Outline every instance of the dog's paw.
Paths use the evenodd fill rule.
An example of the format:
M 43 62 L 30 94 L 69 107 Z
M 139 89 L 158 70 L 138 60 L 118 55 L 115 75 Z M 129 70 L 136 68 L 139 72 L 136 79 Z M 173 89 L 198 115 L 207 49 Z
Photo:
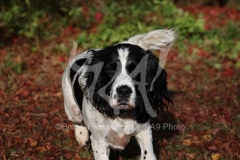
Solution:
M 81 147 L 86 148 L 88 146 L 89 138 L 89 133 L 86 127 L 84 126 L 82 126 L 75 124 L 75 136 L 78 143 Z

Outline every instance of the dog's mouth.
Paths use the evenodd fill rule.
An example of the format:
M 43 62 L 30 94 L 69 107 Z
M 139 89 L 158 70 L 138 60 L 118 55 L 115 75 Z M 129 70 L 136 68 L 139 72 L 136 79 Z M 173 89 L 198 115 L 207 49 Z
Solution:
M 126 102 L 121 102 L 123 103 L 119 103 L 119 105 L 128 105 L 128 103 Z
M 118 108 L 120 112 L 118 113 L 120 113 L 119 116 L 123 116 L 126 117 L 127 115 L 128 119 L 130 116 L 132 119 L 135 114 L 135 111 L 133 105 L 132 107 L 129 103 L 123 102 L 121 103 L 119 103 L 116 108 L 117 110 Z
M 126 102 L 123 102 L 119 103 L 116 107 L 116 109 L 125 110 L 132 110 L 134 107 L 130 105 L 128 105 L 130 104 Z

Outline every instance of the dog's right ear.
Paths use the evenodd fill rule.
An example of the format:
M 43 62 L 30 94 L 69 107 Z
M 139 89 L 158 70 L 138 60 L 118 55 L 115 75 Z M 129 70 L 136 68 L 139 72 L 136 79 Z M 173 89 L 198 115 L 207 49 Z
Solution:
M 92 60 L 93 60 L 94 54 L 97 54 L 95 52 L 97 51 L 93 50 L 89 50 L 87 53 L 87 57 L 86 64 L 91 64 Z
M 176 33 L 172 30 L 162 29 L 164 30 L 156 30 L 149 32 L 145 34 L 137 35 L 128 39 L 129 40 L 122 43 L 128 43 L 132 44 L 137 45 L 146 50 L 166 50 L 166 48 L 167 48 L 172 45 L 172 44 L 176 38 Z

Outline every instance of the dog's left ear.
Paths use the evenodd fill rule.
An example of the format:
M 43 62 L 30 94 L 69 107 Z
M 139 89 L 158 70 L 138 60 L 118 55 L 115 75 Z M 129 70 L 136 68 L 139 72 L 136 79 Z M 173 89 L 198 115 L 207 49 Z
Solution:
M 169 108 L 168 107 L 173 105 L 173 103 L 169 94 L 167 86 L 167 74 L 165 70 L 159 66 L 159 62 L 158 58 L 153 55 L 151 51 L 147 51 L 147 52 L 149 55 L 148 63 L 147 68 L 147 75 L 146 79 L 147 85 L 146 87 L 147 93 L 148 98 L 151 105 L 155 111 L 164 111 L 165 108 Z
M 128 43 L 132 44 L 137 45 L 146 50 L 164 50 L 167 48 L 169 48 L 176 38 L 176 33 L 172 30 L 163 29 L 161 30 L 156 30 L 143 34 L 132 37 L 126 41 L 122 43 Z

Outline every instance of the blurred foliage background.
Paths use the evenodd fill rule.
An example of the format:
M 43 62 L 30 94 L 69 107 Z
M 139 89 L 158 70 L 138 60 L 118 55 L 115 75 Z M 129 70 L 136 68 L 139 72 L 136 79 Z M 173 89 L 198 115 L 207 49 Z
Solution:
M 239 108 L 240 80 L 240 0 L 203 0 L 199 1 L 191 0 L 108 0 L 48 0 L 44 1 L 32 0 L 0 0 L 0 113 L 0 160 L 14 159 L 70 159 L 81 160 L 92 159 L 92 150 L 81 150 L 74 138 L 74 130 L 57 130 L 54 124 L 70 124 L 64 112 L 61 85 L 60 86 L 62 73 L 68 62 L 68 56 L 73 41 L 78 42 L 79 52 L 87 49 L 100 48 L 123 41 L 134 35 L 144 33 L 156 29 L 174 29 L 178 35 L 169 55 L 166 67 L 168 74 L 169 88 L 173 94 L 175 108 L 170 110 L 170 114 L 162 117 L 163 123 L 176 124 L 183 124 L 187 127 L 177 133 L 173 130 L 164 130 L 153 132 L 153 139 L 156 144 L 155 151 L 159 152 L 161 159 L 208 159 L 217 160 L 224 159 L 240 159 L 239 151 L 240 147 L 240 112 Z M 125 158 L 133 152 L 131 160 L 139 159 L 136 147 L 128 147 Z
M 222 56 L 226 56 L 232 59 L 236 58 L 240 50 L 240 31 L 239 23 L 229 22 L 224 26 L 208 29 L 212 22 L 206 22 L 200 13 L 194 16 L 183 10 L 177 7 L 174 3 L 180 4 L 184 2 L 177 0 L 173 1 L 161 0 L 154 0 L 137 2 L 133 0 L 123 0 L 119 1 L 107 0 L 88 0 L 90 1 L 78 0 L 74 1 L 68 0 L 63 0 L 59 1 L 55 0 L 42 1 L 24 0 L 16 0 L 12 1 L 6 0 L 1 0 L 0 25 L 1 39 L 0 46 L 3 46 L 9 42 L 15 37 L 23 37 L 35 42 L 44 39 L 49 41 L 61 35 L 64 31 L 74 28 L 78 28 L 80 32 L 76 39 L 79 45 L 84 49 L 91 48 L 99 48 L 122 41 L 133 35 L 150 31 L 155 29 L 166 28 L 172 28 L 178 32 L 178 40 L 176 44 L 182 53 L 186 52 L 182 42 L 204 46 L 204 50 L 216 53 Z M 197 3 L 218 3 L 225 6 L 228 2 L 227 0 L 221 0 L 215 1 L 205 0 Z M 186 0 L 185 4 L 194 3 L 190 0 Z M 223 19 L 228 18 L 223 16 Z

